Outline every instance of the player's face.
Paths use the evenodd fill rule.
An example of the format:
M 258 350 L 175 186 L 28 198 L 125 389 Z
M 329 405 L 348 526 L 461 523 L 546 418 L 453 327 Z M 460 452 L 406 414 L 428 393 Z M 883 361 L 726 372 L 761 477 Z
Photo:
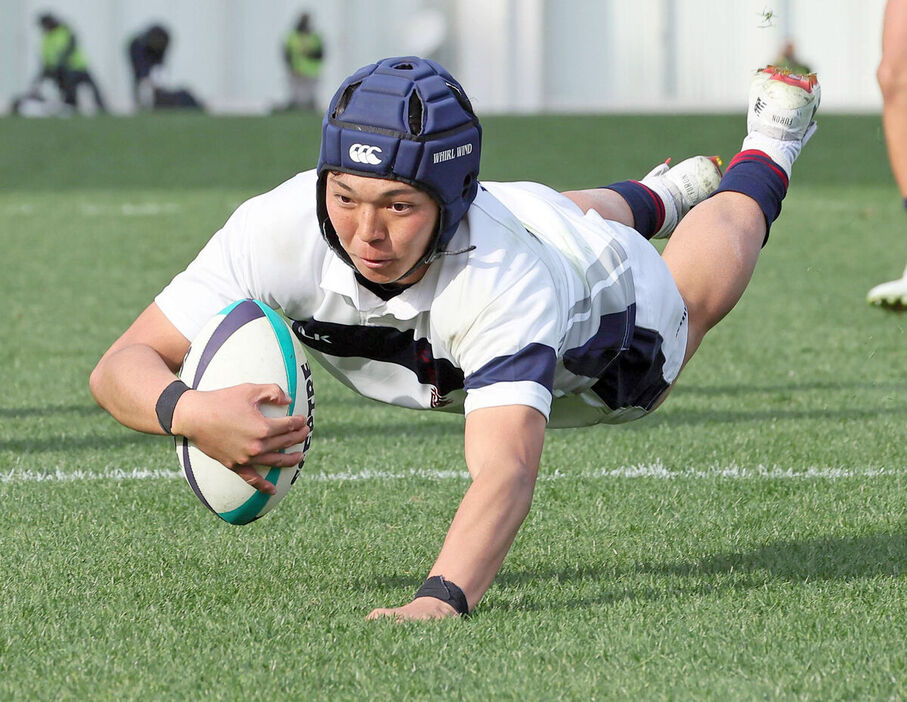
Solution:
M 409 284 L 416 282 L 424 276 L 428 266 L 422 266 L 402 280 L 397 279 L 414 266 L 425 253 L 437 226 L 440 208 L 428 194 L 412 186 L 396 181 L 333 172 L 328 175 L 326 186 L 326 202 L 328 214 L 340 241 L 359 273 L 372 282 L 382 284 L 394 282 Z

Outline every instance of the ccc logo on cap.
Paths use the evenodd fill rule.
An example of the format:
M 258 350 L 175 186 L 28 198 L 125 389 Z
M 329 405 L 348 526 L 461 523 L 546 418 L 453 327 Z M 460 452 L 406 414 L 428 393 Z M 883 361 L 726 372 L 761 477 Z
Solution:
M 351 146 L 349 150 L 349 156 L 353 162 L 374 165 L 380 164 L 381 160 L 375 154 L 379 154 L 383 151 L 377 146 L 356 143 Z

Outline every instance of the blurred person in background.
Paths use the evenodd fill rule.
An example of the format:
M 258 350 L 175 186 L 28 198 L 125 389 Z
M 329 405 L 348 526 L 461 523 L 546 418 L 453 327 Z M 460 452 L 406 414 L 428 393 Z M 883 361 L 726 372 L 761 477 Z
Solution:
M 204 109 L 199 99 L 186 88 L 171 89 L 162 85 L 161 75 L 165 59 L 171 40 L 169 31 L 161 25 L 154 24 L 131 39 L 127 48 L 133 77 L 133 95 L 137 109 L 144 111 L 175 108 Z
M 137 108 L 143 110 L 151 110 L 154 106 L 154 93 L 157 87 L 159 69 L 163 64 L 170 41 L 170 35 L 167 29 L 158 24 L 154 24 L 134 37 L 129 43 L 128 51 L 133 77 L 133 95 Z
M 882 57 L 876 74 L 883 98 L 882 119 L 891 169 L 907 211 L 907 0 L 888 0 L 884 16 L 882 38 Z M 900 311 L 907 310 L 907 267 L 901 278 L 875 286 L 866 294 L 869 304 Z
M 779 68 L 790 71 L 796 74 L 805 75 L 810 74 L 812 71 L 809 65 L 802 60 L 797 54 L 796 47 L 794 39 L 787 39 L 780 52 L 773 64 Z
M 290 91 L 290 98 L 285 109 L 290 110 L 296 109 L 311 110 L 315 108 L 317 90 L 322 66 L 324 51 L 323 42 L 319 34 L 312 28 L 310 15 L 304 12 L 299 18 L 295 27 L 286 37 L 283 47 L 283 57 L 287 68 Z
M 63 104 L 72 111 L 85 111 L 83 106 L 79 104 L 79 89 L 83 84 L 89 88 L 94 102 L 93 110 L 106 113 L 106 107 L 98 86 L 89 71 L 87 59 L 72 30 L 57 17 L 49 13 L 39 15 L 38 22 L 43 35 L 41 49 L 41 71 L 34 81 L 29 95 L 41 97 L 40 86 L 45 80 L 52 81 L 59 91 Z

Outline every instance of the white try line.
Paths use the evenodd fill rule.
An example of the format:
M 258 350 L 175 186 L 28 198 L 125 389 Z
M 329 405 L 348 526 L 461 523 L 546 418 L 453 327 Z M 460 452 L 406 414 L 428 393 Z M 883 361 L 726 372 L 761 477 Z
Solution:
M 74 206 L 75 210 L 79 215 L 87 217 L 151 217 L 177 214 L 181 212 L 183 208 L 180 204 L 173 202 L 150 202 L 100 203 L 83 201 Z M 0 206 L 0 214 L 7 216 L 29 216 L 42 214 L 46 211 L 43 206 L 37 206 L 33 203 L 25 202 L 23 203 L 11 203 Z
M 82 201 L 79 205 L 79 211 L 83 216 L 92 217 L 97 216 L 116 217 L 120 216 L 127 217 L 142 217 L 168 215 L 177 214 L 181 209 L 179 204 L 172 202 L 155 202 L 102 204 Z
M 666 480 L 689 479 L 768 480 L 801 479 L 814 480 L 833 480 L 855 478 L 869 478 L 907 474 L 907 468 L 849 468 L 815 467 L 799 469 L 760 465 L 751 467 L 729 466 L 714 466 L 702 469 L 691 468 L 672 470 L 658 462 L 610 469 L 542 472 L 539 481 L 551 481 L 585 479 L 657 479 Z M 164 469 L 121 469 L 109 467 L 97 471 L 56 469 L 52 470 L 14 469 L 0 473 L 0 483 L 110 481 L 183 479 L 180 471 Z M 307 482 L 354 482 L 417 479 L 440 480 L 469 480 L 469 473 L 464 470 L 383 470 L 363 469 L 358 471 L 333 473 L 317 472 L 302 472 L 297 480 Z

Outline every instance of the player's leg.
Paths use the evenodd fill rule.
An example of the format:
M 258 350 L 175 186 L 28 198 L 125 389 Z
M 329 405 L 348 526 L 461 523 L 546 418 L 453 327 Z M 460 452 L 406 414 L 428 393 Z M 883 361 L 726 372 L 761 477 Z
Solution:
M 738 192 L 721 192 L 694 209 L 675 232 L 665 249 L 663 257 L 687 306 L 689 317 L 689 330 L 685 362 L 692 356 L 707 331 L 720 321 L 736 304 L 751 279 L 767 229 L 762 211 L 755 200 Z
M 65 69 L 60 68 L 59 71 L 59 77 L 57 81 L 63 103 L 74 109 L 78 109 L 77 98 L 77 83 L 74 78 L 74 73 Z
M 883 98 L 883 125 L 891 168 L 896 182 L 903 198 L 907 201 L 907 0 L 889 0 L 886 6 L 882 37 L 882 57 L 876 74 Z
M 882 58 L 876 73 L 883 98 L 883 125 L 891 169 L 907 209 L 907 0 L 888 0 L 885 10 L 882 38 Z M 867 295 L 869 303 L 893 309 L 907 309 L 907 269 L 905 269 L 903 278 L 874 286 Z
M 634 226 L 634 214 L 627 200 L 615 191 L 604 188 L 562 192 L 562 194 L 577 204 L 584 213 L 594 209 L 603 219 L 620 223 L 632 227 Z
M 107 112 L 107 108 L 103 98 L 102 94 L 98 85 L 91 74 L 85 72 L 86 80 L 92 92 L 96 108 L 101 112 Z
M 689 333 L 686 360 L 695 352 L 705 334 L 734 307 L 750 280 L 770 226 L 780 212 L 782 199 L 786 193 L 791 166 L 815 128 L 812 118 L 819 101 L 819 86 L 814 76 L 800 77 L 772 68 L 757 73 L 751 86 L 747 136 L 740 153 L 731 161 L 716 193 L 693 209 L 677 228 L 662 254 L 689 311 Z
M 670 236 L 680 221 L 691 208 L 708 197 L 718 186 L 721 177 L 720 162 L 716 157 L 697 156 L 685 160 L 670 168 L 667 162 L 658 165 L 640 181 L 629 180 L 598 188 L 567 192 L 563 194 L 577 204 L 584 212 L 594 210 L 604 219 L 618 222 L 634 228 L 647 238 L 666 238 Z

